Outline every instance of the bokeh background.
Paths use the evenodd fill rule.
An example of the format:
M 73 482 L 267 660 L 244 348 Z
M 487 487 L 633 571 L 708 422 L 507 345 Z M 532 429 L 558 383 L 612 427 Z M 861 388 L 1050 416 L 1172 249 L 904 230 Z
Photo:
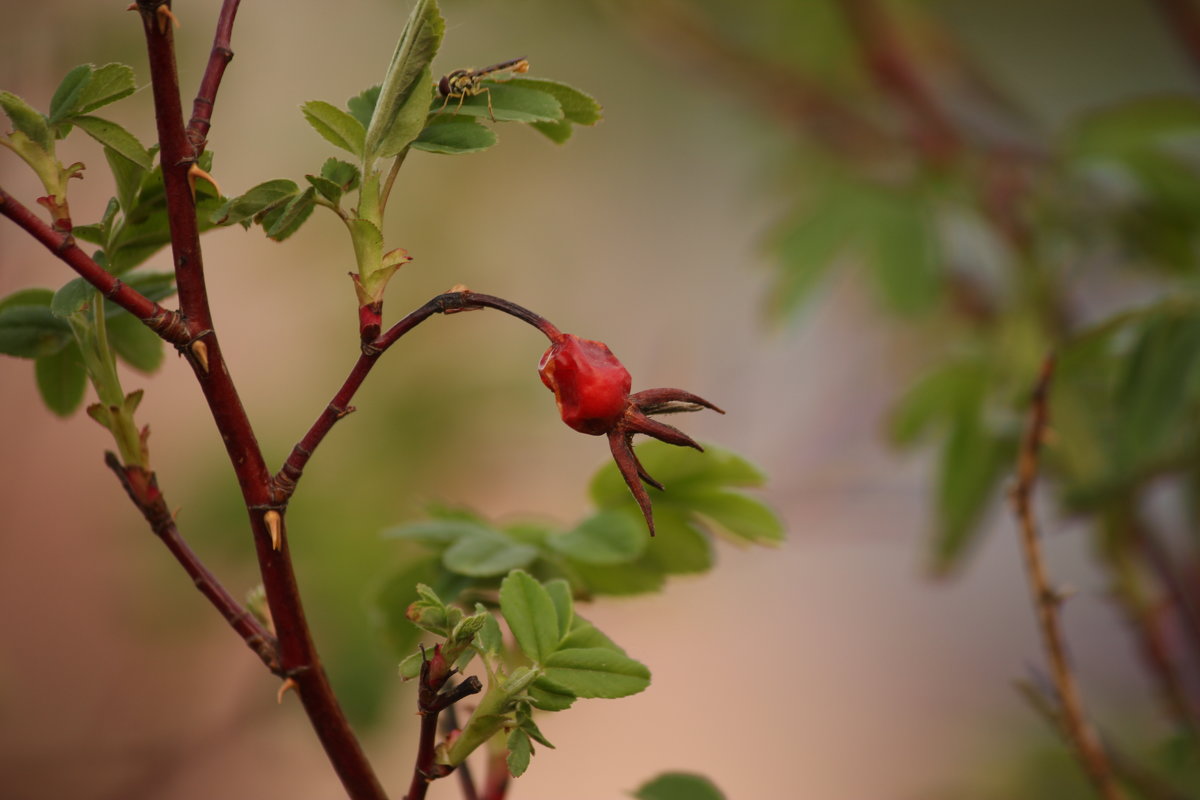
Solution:
M 1010 686 L 1041 658 L 1012 523 L 999 503 L 987 515 L 988 532 L 953 578 L 932 580 L 928 571 L 932 454 L 890 450 L 882 420 L 922 361 L 922 340 L 891 321 L 853 267 L 830 278 L 801 314 L 783 323 L 769 315 L 774 258 L 767 245 L 783 209 L 781 184 L 802 183 L 789 133 L 721 76 L 619 7 L 587 3 L 444 1 L 447 33 L 435 70 L 528 56 L 534 74 L 581 86 L 603 102 L 606 120 L 559 148 L 521 127 L 499 125 L 499 147 L 464 158 L 415 153 L 404 167 L 386 238 L 415 256 L 388 290 L 389 318 L 456 283 L 516 300 L 571 331 L 607 342 L 633 373 L 636 387 L 685 386 L 729 411 L 685 420 L 687 431 L 747 455 L 772 477 L 766 496 L 786 522 L 789 540 L 775 551 L 721 545 L 715 572 L 670 582 L 665 595 L 598 602 L 585 613 L 654 671 L 651 690 L 623 701 L 586 702 L 541 724 L 557 751 L 541 750 L 510 796 L 532 800 L 618 798 L 664 768 L 705 772 L 732 798 L 801 797 L 837 800 L 1014 796 L 1004 788 L 1052 739 Z M 338 797 L 340 789 L 293 698 L 275 705 L 275 682 L 195 594 L 101 463 L 107 433 L 81 413 L 62 421 L 41 408 L 28 361 L 0 359 L 0 798 Z M 607 457 L 603 443 L 565 429 L 534 369 L 544 344 L 532 330 L 487 311 L 430 321 L 388 354 L 308 469 L 289 516 L 292 546 L 318 643 L 387 785 L 399 794 L 411 768 L 415 726 L 412 694 L 395 678 L 395 660 L 372 627 L 369 594 L 399 556 L 378 532 L 436 502 L 465 504 L 496 518 L 526 513 L 570 521 L 586 511 L 585 482 Z M 334 392 L 357 355 L 351 257 L 339 222 L 321 214 L 283 245 L 237 227 L 205 236 L 208 283 L 224 349 L 270 462 L 277 465 Z M 299 178 L 334 153 L 303 122 L 298 105 L 313 98 L 339 103 L 380 79 L 408 10 L 405 3 L 358 0 L 337 4 L 244 2 L 210 137 L 216 177 L 228 195 L 273 177 Z M 1153 5 L 1132 0 L 917 3 L 950 27 L 1050 129 L 1079 111 L 1135 94 L 1197 90 L 1195 75 Z M 257 582 L 235 484 L 188 369 L 171 355 L 159 375 L 124 374 L 125 387 L 147 389 L 138 419 L 150 423 L 152 463 L 185 535 L 238 593 Z M 0 86 L 44 108 L 58 81 L 75 63 L 124 61 L 148 81 L 137 22 L 118 2 L 0 2 Z M 1113 727 L 1148 726 L 1148 686 L 1079 531 L 1062 519 L 1045 542 L 1054 573 L 1079 591 L 1064 615 L 1085 693 L 1097 716 Z M 7 222 L 0 224 L 0 292 L 65 283 L 71 274 Z M 782 53 L 809 3 L 719 5 L 728 33 Z M 181 84 L 190 99 L 208 53 L 218 2 L 178 3 Z M 91 167 L 71 196 L 76 220 L 98 218 L 109 194 L 98 146 L 76 135 L 59 152 Z M 150 93 L 142 90 L 111 113 L 145 142 L 153 139 Z M 30 203 L 39 187 L 16 158 L 0 152 L 0 186 Z M 457 786 L 446 780 L 431 796 L 456 798 Z

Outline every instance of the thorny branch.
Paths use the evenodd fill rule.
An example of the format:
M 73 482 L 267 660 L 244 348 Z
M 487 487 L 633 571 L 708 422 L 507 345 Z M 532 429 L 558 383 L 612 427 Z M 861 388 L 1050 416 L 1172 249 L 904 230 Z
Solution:
M 1020 448 L 1016 483 L 1011 492 L 1011 501 L 1019 524 L 1022 544 L 1036 614 L 1050 665 L 1051 675 L 1060 708 L 1063 727 L 1079 759 L 1098 792 L 1106 800 L 1123 800 L 1124 795 L 1117 785 L 1105 750 L 1085 717 L 1082 701 L 1069 664 L 1058 612 L 1062 598 L 1051 585 L 1042 556 L 1037 525 L 1032 508 L 1032 495 L 1039 468 L 1040 450 L 1048 419 L 1048 397 L 1055 361 L 1053 355 L 1046 357 L 1034 390 L 1027 424 Z
M 219 15 L 209 60 L 193 105 L 193 114 L 187 129 L 188 138 L 194 147 L 196 158 L 203 152 L 207 144 L 207 135 L 211 126 L 211 118 L 218 89 L 226 68 L 235 55 L 230 47 L 233 26 L 240 0 L 224 0 Z

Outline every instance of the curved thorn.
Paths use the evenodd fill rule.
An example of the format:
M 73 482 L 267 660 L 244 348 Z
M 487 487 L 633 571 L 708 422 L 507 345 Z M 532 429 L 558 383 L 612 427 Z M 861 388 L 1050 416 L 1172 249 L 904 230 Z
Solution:
M 697 395 L 676 388 L 655 388 L 641 391 L 630 395 L 630 401 L 646 414 L 671 413 L 690 411 L 697 411 L 701 408 L 706 408 L 724 414 L 724 410 Z
M 627 414 L 624 426 L 628 431 L 642 433 L 673 445 L 691 447 L 703 453 L 703 448 L 689 436 L 673 426 L 652 419 L 634 408 Z

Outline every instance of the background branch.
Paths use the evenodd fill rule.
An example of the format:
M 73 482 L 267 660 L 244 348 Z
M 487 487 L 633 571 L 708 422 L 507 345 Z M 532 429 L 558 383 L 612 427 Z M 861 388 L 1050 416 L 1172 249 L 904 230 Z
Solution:
M 195 150 L 197 158 L 205 149 L 217 92 L 226 68 L 235 55 L 230 47 L 233 25 L 241 0 L 224 0 L 219 14 L 211 53 L 194 102 L 192 117 L 188 124 L 187 131 L 188 138 Z
M 1020 449 L 1016 484 L 1010 497 L 1019 523 L 1022 544 L 1036 614 L 1050 665 L 1051 676 L 1058 698 L 1063 728 L 1079 759 L 1098 792 L 1106 800 L 1119 800 L 1124 797 L 1114 779 L 1111 765 L 1101 743 L 1085 717 L 1081 698 L 1068 662 L 1065 641 L 1057 612 L 1062 598 L 1051 586 L 1041 552 L 1038 529 L 1031 505 L 1033 488 L 1038 474 L 1040 450 L 1048 418 L 1048 392 L 1056 361 L 1051 354 L 1044 362 L 1034 390 L 1027 424 Z

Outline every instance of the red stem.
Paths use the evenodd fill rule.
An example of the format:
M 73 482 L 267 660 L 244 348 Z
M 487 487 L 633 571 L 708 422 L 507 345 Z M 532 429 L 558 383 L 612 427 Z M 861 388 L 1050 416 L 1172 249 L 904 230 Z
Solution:
M 153 532 L 164 544 L 192 579 L 199 590 L 272 672 L 280 674 L 281 670 L 274 636 L 227 591 L 219 581 L 203 564 L 182 538 L 158 486 L 155 473 L 136 466 L 124 466 L 113 452 L 105 454 L 105 463 L 113 471 L 131 499 L 145 517 Z
M 108 272 L 78 247 L 72 235 L 55 230 L 0 187 L 0 213 L 9 218 L 40 242 L 52 253 L 99 290 L 104 296 L 135 316 L 168 342 L 178 345 L 187 342 L 189 337 L 178 312 L 169 310 L 149 299 Z
M 276 501 L 285 502 L 293 493 L 306 465 L 317 447 L 332 428 L 334 424 L 354 410 L 350 402 L 381 355 L 407 333 L 435 314 L 448 314 L 488 307 L 496 309 L 522 320 L 537 328 L 553 342 L 563 336 L 558 328 L 541 316 L 521 306 L 498 297 L 466 291 L 458 291 L 438 295 L 404 317 L 372 342 L 363 346 L 363 352 L 341 387 L 304 436 L 293 448 L 280 471 L 273 479 Z
M 209 60 L 193 105 L 193 115 L 188 124 L 187 133 L 197 158 L 204 150 L 207 143 L 207 135 L 211 126 L 211 118 L 218 89 L 226 68 L 235 55 L 230 47 L 233 26 L 240 0 L 224 0 L 219 15 Z
M 310 722 L 351 798 L 380 800 L 386 796 L 338 703 L 322 667 L 305 618 L 288 548 L 282 506 L 271 497 L 269 472 L 213 332 L 204 279 L 195 206 L 188 179 L 197 154 L 184 129 L 173 44 L 173 32 L 167 4 L 161 0 L 138 0 L 148 51 L 177 284 L 182 311 L 192 338 L 186 351 L 228 453 L 248 511 L 264 587 L 278 637 L 282 675 L 293 680 Z M 278 512 L 275 536 L 266 521 L 269 511 Z

